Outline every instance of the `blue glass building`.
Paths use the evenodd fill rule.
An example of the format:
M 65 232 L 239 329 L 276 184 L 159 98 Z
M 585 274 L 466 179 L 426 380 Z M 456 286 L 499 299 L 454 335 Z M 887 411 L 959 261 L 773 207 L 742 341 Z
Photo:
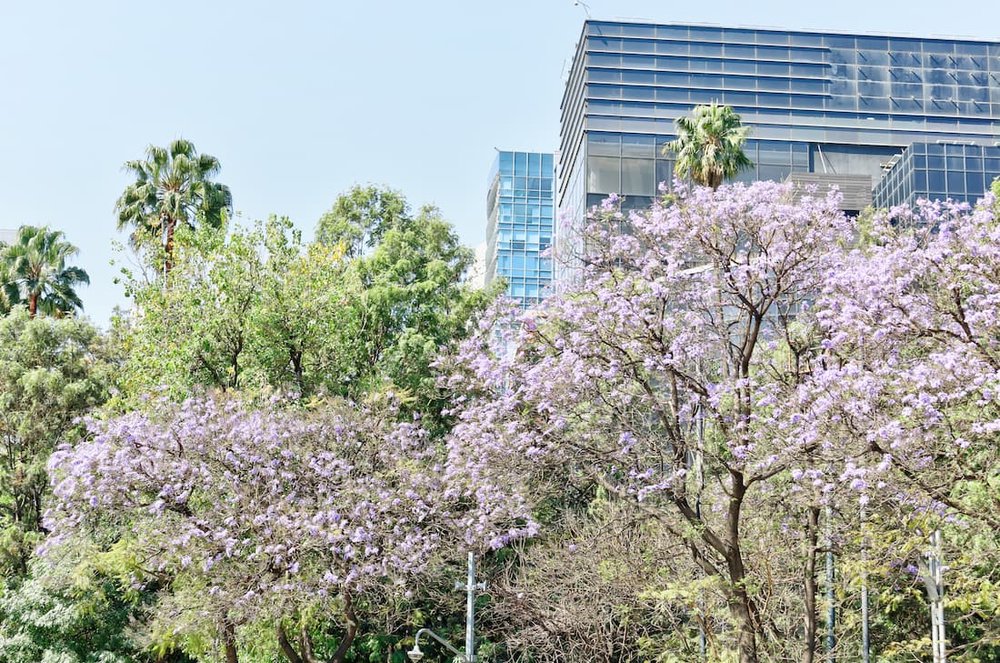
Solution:
M 552 244 L 554 209 L 554 159 L 551 153 L 511 151 L 499 151 L 491 169 L 487 199 L 487 222 L 486 284 L 503 277 L 508 283 L 508 293 L 526 308 L 540 301 L 552 280 L 552 260 L 541 255 Z
M 633 206 L 648 205 L 659 182 L 672 179 L 672 160 L 662 154 L 662 146 L 673 138 L 675 119 L 689 114 L 695 105 L 716 101 L 733 107 L 752 129 L 747 151 L 757 167 L 742 178 L 783 180 L 793 173 L 813 173 L 812 179 L 852 177 L 869 178 L 869 192 L 908 146 L 914 143 L 958 143 L 992 148 L 1000 138 L 1000 42 L 979 41 L 586 20 L 562 101 L 557 201 L 559 208 L 580 219 L 586 208 L 612 192 L 623 194 Z
M 932 200 L 949 198 L 973 203 L 989 190 L 993 180 L 1000 172 L 1000 146 L 926 143 L 913 143 L 889 168 L 873 192 L 874 205 L 881 209 L 903 204 L 913 205 L 920 198 Z

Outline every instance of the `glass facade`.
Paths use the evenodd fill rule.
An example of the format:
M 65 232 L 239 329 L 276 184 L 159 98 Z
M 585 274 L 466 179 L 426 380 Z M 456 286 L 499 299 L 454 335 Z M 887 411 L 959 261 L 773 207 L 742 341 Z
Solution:
M 886 173 L 873 192 L 873 205 L 881 209 L 903 204 L 911 205 L 919 199 L 950 199 L 973 204 L 985 194 L 994 179 L 1000 175 L 1000 147 L 957 144 L 915 143 L 906 149 Z
M 554 204 L 554 159 L 551 153 L 499 151 L 491 171 L 487 205 L 488 221 L 487 228 L 486 283 L 502 277 L 508 281 L 508 293 L 526 308 L 540 301 L 552 280 L 552 259 L 541 254 L 551 246 L 553 234 Z
M 661 146 L 673 138 L 675 119 L 689 114 L 695 105 L 714 101 L 732 106 L 751 128 L 750 155 L 757 167 L 745 179 L 783 179 L 791 172 L 827 173 L 833 175 L 871 175 L 873 184 L 910 143 L 958 142 L 991 147 L 1000 137 L 1000 42 L 841 34 L 590 20 L 585 23 L 562 102 L 557 205 L 575 218 L 607 193 L 619 193 L 641 206 L 655 194 L 657 182 L 671 180 L 671 159 L 662 155 Z

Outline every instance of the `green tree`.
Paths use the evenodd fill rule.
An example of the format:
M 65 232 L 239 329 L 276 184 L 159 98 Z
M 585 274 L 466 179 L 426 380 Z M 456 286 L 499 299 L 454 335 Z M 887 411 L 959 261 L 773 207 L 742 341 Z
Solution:
M 248 328 L 260 297 L 264 257 L 262 253 L 263 233 L 261 229 L 227 231 L 225 224 L 218 228 L 208 226 L 179 228 L 176 237 L 175 257 L 170 288 L 144 281 L 126 272 L 127 291 L 136 303 L 130 315 L 115 317 L 112 326 L 112 340 L 124 363 L 119 377 L 120 391 L 114 408 L 136 408 L 146 393 L 165 390 L 172 397 L 183 398 L 196 386 L 224 389 L 246 388 L 252 381 Z
M 411 223 L 400 224 L 388 231 L 371 254 L 354 262 L 348 270 L 356 276 L 358 292 L 353 295 L 356 328 L 369 330 L 367 334 L 354 337 L 360 341 L 360 356 L 353 375 L 344 376 L 346 384 L 354 383 L 354 388 L 371 389 L 387 382 L 416 399 L 421 409 L 431 407 L 437 396 L 434 377 L 430 368 L 441 346 L 465 335 L 467 320 L 496 295 L 495 291 L 475 291 L 462 282 L 463 275 L 475 259 L 472 252 L 461 244 L 453 228 L 434 206 L 424 206 Z M 352 395 L 349 388 L 344 395 Z
M 75 289 L 79 283 L 89 284 L 89 275 L 79 267 L 67 265 L 67 261 L 79 253 L 78 248 L 66 241 L 64 232 L 51 230 L 46 227 L 21 226 L 12 244 L 0 247 L 0 282 L 2 289 L 1 303 L 6 310 L 17 304 L 25 304 L 32 318 L 39 312 L 49 315 L 61 316 L 82 308 L 82 303 Z
M 330 246 L 341 244 L 347 257 L 356 258 L 379 243 L 388 230 L 406 225 L 411 221 L 407 202 L 401 194 L 388 188 L 368 185 L 353 187 L 347 192 L 339 196 L 330 210 L 323 214 L 317 225 L 316 242 Z
M 212 181 L 221 169 L 220 161 L 212 155 L 198 153 L 193 143 L 183 139 L 176 139 L 166 147 L 148 146 L 145 160 L 129 160 L 123 168 L 136 179 L 125 190 L 116 203 L 119 230 L 132 228 L 131 241 L 134 246 L 139 247 L 150 241 L 154 242 L 162 256 L 164 273 L 169 273 L 173 267 L 175 232 L 179 225 L 192 226 L 200 222 L 215 227 L 222 227 L 224 218 L 232 210 L 232 196 L 228 186 Z
M 0 591 L 0 663 L 20 663 L 30 661 L 69 663 L 126 663 L 152 660 L 151 656 L 145 656 L 127 634 L 132 617 L 137 615 L 137 606 L 127 599 L 112 580 L 95 574 L 82 578 L 76 569 L 51 569 L 47 560 L 39 560 L 32 564 L 32 574 L 22 584 L 5 592 Z
M 733 108 L 714 103 L 695 107 L 691 117 L 679 117 L 676 122 L 678 138 L 664 146 L 664 155 L 672 152 L 676 154 L 675 172 L 678 176 L 691 178 L 695 183 L 717 189 L 725 180 L 753 167 L 753 163 L 743 150 L 750 128 L 742 125 L 740 117 Z
M 303 245 L 301 234 L 291 228 L 286 218 L 268 223 L 264 239 L 267 254 L 259 304 L 254 312 L 251 337 L 251 347 L 266 382 L 273 385 L 288 385 L 306 397 L 330 384 L 337 384 L 357 360 L 352 340 L 346 337 L 344 330 L 351 329 L 354 309 L 351 293 L 357 291 L 357 279 L 346 272 L 349 262 L 345 257 L 343 243 L 329 245 L 319 242 Z
M 179 398 L 198 386 L 241 390 L 292 389 L 305 398 L 324 393 L 360 399 L 372 391 L 394 391 L 413 409 L 436 412 L 441 404 L 431 365 L 440 347 L 465 334 L 469 317 L 486 306 L 492 292 L 476 291 L 462 282 L 473 257 L 461 244 L 453 228 L 435 208 L 425 208 L 414 217 L 403 216 L 379 229 L 369 251 L 352 251 L 344 241 L 305 243 L 287 219 L 276 217 L 251 229 L 184 228 L 177 236 L 177 259 L 168 289 L 130 279 L 138 313 L 115 321 L 114 334 L 125 363 L 121 372 L 121 399 L 135 405 L 143 393 L 164 387 Z M 333 208 L 345 210 L 355 192 L 349 192 Z M 406 210 L 404 199 L 397 208 Z
M 31 318 L 23 307 L 18 307 L 0 321 L 0 579 L 24 576 L 32 550 L 42 537 L 43 498 L 48 488 L 46 464 L 50 453 L 59 442 L 72 438 L 78 431 L 77 419 L 106 400 L 111 371 L 99 332 L 88 323 L 72 318 Z

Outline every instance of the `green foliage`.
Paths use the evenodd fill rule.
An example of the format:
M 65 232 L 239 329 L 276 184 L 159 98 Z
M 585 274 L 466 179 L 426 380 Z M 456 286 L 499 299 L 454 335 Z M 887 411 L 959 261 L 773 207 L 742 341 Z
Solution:
M 52 231 L 45 227 L 21 226 L 12 245 L 0 245 L 0 312 L 6 312 L 19 303 L 26 305 L 32 317 L 39 312 L 49 315 L 61 316 L 82 308 L 82 303 L 74 288 L 78 283 L 89 284 L 89 276 L 82 268 L 66 265 L 68 259 L 78 255 L 78 249 L 67 241 L 62 231 Z
M 378 244 L 389 230 L 406 226 L 412 222 L 407 202 L 401 194 L 390 189 L 370 185 L 352 187 L 347 193 L 340 195 L 330 210 L 323 214 L 317 225 L 316 242 L 330 246 L 341 245 L 349 258 L 358 257 Z
M 305 244 L 288 219 L 275 217 L 250 229 L 179 228 L 176 238 L 175 264 L 167 287 L 156 280 L 146 283 L 126 273 L 127 286 L 136 303 L 134 315 L 114 322 L 114 338 L 122 358 L 120 407 L 134 406 L 142 395 L 159 389 L 181 398 L 196 386 L 264 392 L 275 389 L 292 390 L 307 398 L 325 393 L 359 399 L 372 392 L 394 391 L 408 409 L 434 413 L 443 405 L 430 368 L 440 348 L 465 333 L 469 318 L 487 304 L 495 293 L 472 290 L 461 281 L 473 258 L 435 208 L 425 208 L 414 218 L 397 219 L 360 235 L 371 249 L 365 254 L 351 248 L 346 240 Z M 391 209 L 407 209 L 399 195 L 386 193 L 380 199 Z M 333 209 L 343 211 L 349 203 L 341 198 Z
M 75 420 L 106 400 L 111 379 L 111 369 L 102 339 L 97 330 L 87 323 L 76 319 L 32 318 L 22 306 L 0 320 L 0 578 L 25 574 L 32 549 L 41 537 L 43 498 L 49 487 L 45 467 L 49 455 L 58 443 L 77 434 L 80 426 Z
M 0 589 L 0 663 L 23 663 L 29 661 L 45 661 L 60 663 L 189 663 L 193 660 L 168 648 L 156 650 L 143 628 L 151 610 L 154 594 L 133 587 L 134 563 L 124 561 L 128 554 L 122 546 L 116 546 L 109 552 L 101 553 L 85 541 L 75 539 L 72 545 L 59 550 L 49 550 L 44 557 L 37 558 L 30 564 L 30 575 L 21 582 Z
M 126 663 L 137 660 L 137 652 L 126 636 L 126 630 L 132 610 L 130 605 L 123 601 L 111 582 L 106 580 L 75 586 L 57 583 L 36 568 L 36 573 L 15 590 L 0 594 L 0 663 L 25 663 L 29 661 L 40 661 L 48 663 Z
M 678 176 L 691 178 L 695 183 L 717 189 L 725 180 L 753 167 L 753 163 L 743 150 L 750 128 L 742 125 L 740 117 L 731 107 L 713 104 L 696 106 L 691 117 L 677 118 L 676 125 L 678 138 L 664 147 L 664 154 L 671 152 L 676 154 L 675 172 Z
M 430 369 L 440 347 L 464 335 L 469 316 L 483 308 L 494 295 L 493 291 L 474 291 L 460 281 L 473 260 L 472 252 L 461 245 L 452 227 L 435 207 L 423 207 L 412 223 L 400 225 L 387 231 L 372 253 L 353 262 L 347 269 L 357 290 L 353 297 L 356 303 L 353 322 L 357 331 L 349 334 L 362 341 L 356 383 L 362 390 L 379 389 L 385 382 L 415 398 L 419 409 L 426 410 L 438 397 Z M 375 370 L 363 371 L 369 365 Z
M 134 405 L 142 395 L 162 389 L 176 397 L 186 396 L 194 385 L 228 388 L 242 387 L 248 382 L 243 358 L 247 355 L 249 314 L 259 301 L 265 259 L 260 251 L 263 240 L 262 229 L 235 232 L 228 238 L 222 231 L 207 227 L 194 229 L 180 228 L 177 234 L 177 251 L 169 288 L 158 281 L 145 283 L 126 273 L 127 290 L 136 303 L 129 317 L 114 318 L 112 332 L 117 354 L 122 357 L 120 405 Z

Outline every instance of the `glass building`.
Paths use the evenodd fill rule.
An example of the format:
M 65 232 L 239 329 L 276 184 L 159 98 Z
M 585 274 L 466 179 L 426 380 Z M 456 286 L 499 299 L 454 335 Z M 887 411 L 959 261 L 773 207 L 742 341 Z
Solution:
M 552 260 L 542 255 L 552 244 L 554 209 L 554 159 L 551 153 L 511 151 L 499 151 L 491 169 L 487 199 L 487 239 L 485 280 L 487 284 L 499 278 L 507 279 L 509 295 L 519 301 L 526 308 L 542 300 L 552 279 Z
M 973 204 L 988 191 L 993 181 L 1000 173 L 1000 146 L 926 143 L 914 143 L 892 164 L 874 190 L 874 205 L 881 209 L 903 204 L 913 205 L 918 199 L 952 199 Z
M 733 107 L 752 130 L 747 152 L 757 166 L 741 178 L 784 180 L 794 173 L 811 173 L 812 179 L 861 177 L 869 192 L 909 145 L 948 143 L 993 147 L 1000 138 L 1000 42 L 979 41 L 587 20 L 584 25 L 562 101 L 557 201 L 559 209 L 576 218 L 609 193 L 621 193 L 632 206 L 646 206 L 655 194 L 658 182 L 671 180 L 673 161 L 662 153 L 663 144 L 673 139 L 675 119 L 690 113 L 695 105 L 716 101 Z M 949 192 L 948 186 L 932 192 Z

